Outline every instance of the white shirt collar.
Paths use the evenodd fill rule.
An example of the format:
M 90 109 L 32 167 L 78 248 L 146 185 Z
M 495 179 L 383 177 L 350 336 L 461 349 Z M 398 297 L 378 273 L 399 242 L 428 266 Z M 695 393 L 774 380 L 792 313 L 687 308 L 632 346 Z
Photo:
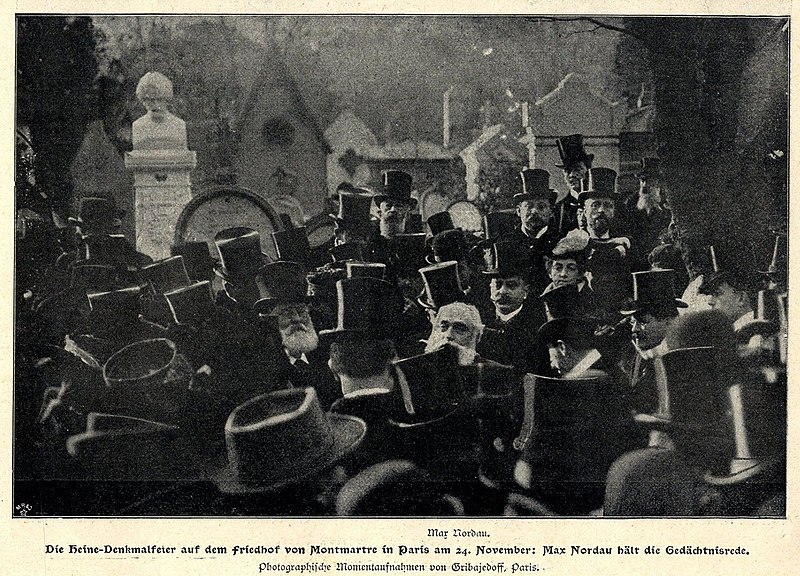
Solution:
M 291 356 L 285 348 L 284 351 L 288 358 L 291 364 L 294 365 L 298 360 L 302 360 L 303 361 L 307 364 L 309 364 L 308 360 L 305 353 L 301 354 L 299 358 Z
M 539 230 L 535 236 L 532 236 L 525 231 L 524 228 L 521 228 L 522 233 L 526 236 L 528 237 L 532 237 L 536 239 L 540 238 L 547 232 L 548 226 L 549 225 L 545 225 Z
M 503 315 L 500 311 L 496 309 L 497 318 L 503 322 L 507 322 L 519 314 L 523 307 L 522 305 L 512 312 Z

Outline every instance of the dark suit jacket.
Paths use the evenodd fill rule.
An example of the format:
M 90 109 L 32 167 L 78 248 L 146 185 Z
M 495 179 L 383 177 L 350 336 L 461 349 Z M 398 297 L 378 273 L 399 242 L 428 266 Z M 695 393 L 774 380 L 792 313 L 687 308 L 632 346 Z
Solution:
M 523 304 L 522 310 L 506 324 L 496 318 L 486 323 L 486 328 L 482 339 L 477 348 L 479 354 L 485 358 L 507 365 L 513 366 L 516 371 L 521 374 L 532 371 L 535 359 L 536 339 L 537 331 L 546 320 L 543 305 L 535 297 L 530 294 Z

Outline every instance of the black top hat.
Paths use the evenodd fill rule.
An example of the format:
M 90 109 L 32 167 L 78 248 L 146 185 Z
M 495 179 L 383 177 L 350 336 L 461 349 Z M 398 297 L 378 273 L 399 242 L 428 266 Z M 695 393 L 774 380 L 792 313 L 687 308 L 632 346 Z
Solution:
M 279 260 L 295 262 L 306 264 L 310 253 L 310 245 L 306 233 L 306 226 L 294 228 L 290 227 L 283 230 L 271 233 L 275 245 Z
M 370 211 L 373 199 L 372 195 L 366 189 L 355 189 L 352 191 L 339 191 L 339 205 L 338 214 L 329 216 L 335 220 L 337 227 L 346 227 L 369 226 L 371 217 Z
M 502 211 L 500 212 L 494 212 L 484 215 L 483 222 L 484 238 L 487 240 L 495 240 L 514 231 L 517 226 L 519 219 L 514 211 Z
M 556 140 L 559 153 L 562 163 L 555 165 L 560 168 L 569 168 L 582 161 L 589 169 L 594 158 L 594 154 L 587 154 L 583 145 L 583 136 L 580 134 L 573 134 Z
M 86 431 L 67 438 L 67 452 L 81 463 L 91 476 L 94 471 L 105 480 L 173 480 L 183 475 L 183 459 L 178 448 L 181 443 L 182 431 L 176 426 L 154 421 L 120 415 L 92 412 L 87 415 Z
M 416 272 L 428 262 L 425 260 L 426 254 L 426 234 L 422 233 L 409 233 L 405 234 L 398 234 L 394 236 L 395 248 L 398 261 L 398 266 L 401 272 L 405 273 Z
M 85 236 L 81 239 L 78 251 L 78 260 L 99 264 L 104 264 L 119 267 L 136 267 L 128 265 L 133 264 L 130 254 L 129 246 L 125 237 L 121 234 L 92 234 L 94 235 Z
M 724 282 L 728 282 L 731 286 L 749 291 L 756 291 L 762 284 L 761 277 L 750 268 L 755 260 L 751 246 L 736 241 L 721 245 L 710 245 L 708 249 L 712 266 L 712 272 L 704 275 L 703 283 L 700 288 L 700 293 L 711 294 Z
M 346 243 L 337 245 L 331 248 L 329 251 L 334 262 L 344 262 L 350 260 L 365 261 L 365 250 L 363 244 L 356 242 L 348 242 Z
M 579 288 L 578 284 L 571 284 L 555 287 L 551 284 L 539 297 L 547 306 L 551 317 L 556 318 L 583 316 L 591 311 L 591 305 L 590 300 Z M 583 290 L 589 290 L 587 287 Z
M 578 194 L 578 203 L 583 204 L 585 200 L 597 198 L 610 198 L 614 199 L 616 196 L 616 186 L 617 172 L 611 169 L 598 167 L 590 169 L 589 174 L 590 183 L 589 190 Z
M 675 297 L 674 278 L 674 270 L 648 270 L 650 271 L 636 272 L 632 273 L 633 279 L 633 298 L 632 305 L 625 310 L 620 311 L 624 315 L 629 315 L 651 311 L 671 310 L 688 307 L 687 303 Z
M 556 345 L 559 340 L 565 341 L 577 349 L 587 349 L 596 347 L 597 341 L 597 337 L 595 334 L 596 327 L 596 322 L 588 318 L 580 316 L 565 316 L 548 321 L 539 328 L 538 333 L 537 340 L 543 344 L 549 346 Z
M 543 199 L 548 200 L 551 204 L 555 203 L 557 193 L 549 187 L 550 174 L 547 170 L 526 168 L 520 172 L 517 178 L 520 185 L 520 191 L 513 196 L 514 203 L 519 203 L 526 200 L 530 200 Z
M 189 276 L 193 281 L 211 280 L 214 275 L 214 270 L 218 261 L 211 257 L 208 244 L 204 241 L 188 241 L 183 243 L 171 246 L 170 251 L 171 255 L 176 256 L 182 256 L 184 260 L 184 265 Z
M 426 261 L 431 264 L 453 260 L 460 261 L 464 259 L 467 251 L 467 242 L 463 231 L 459 230 L 444 230 L 431 239 L 431 248 L 433 253 L 426 256 Z
M 124 215 L 124 211 L 120 210 L 116 208 L 113 201 L 107 198 L 97 197 L 84 197 L 79 199 L 78 209 L 76 218 L 70 218 L 69 220 L 81 225 L 89 230 L 100 231 L 114 227 L 117 223 L 116 221 Z
M 448 211 L 442 211 L 431 215 L 426 221 L 432 237 L 434 237 L 438 234 L 447 230 L 451 230 L 455 228 L 452 217 Z
M 397 317 L 391 304 L 395 296 L 392 284 L 383 280 L 367 277 L 357 277 L 340 280 L 336 282 L 338 307 L 337 326 L 332 329 L 320 331 L 320 335 L 330 334 L 337 338 L 358 339 L 380 339 L 391 338 L 396 328 Z
M 220 255 L 221 273 L 225 279 L 236 282 L 252 279 L 258 271 L 268 260 L 261 250 L 261 241 L 259 233 L 252 229 L 244 227 L 233 227 L 218 232 L 215 236 L 214 241 Z
M 645 179 L 649 177 L 661 177 L 661 170 L 660 159 L 656 157 L 643 157 L 640 162 L 640 166 L 635 175 L 641 179 Z
M 254 305 L 255 310 L 265 313 L 272 310 L 279 304 L 306 303 L 308 299 L 308 284 L 306 279 L 307 271 L 303 265 L 297 262 L 279 261 L 265 265 L 258 273 L 256 281 L 261 297 Z
M 174 256 L 158 261 L 141 268 L 141 276 L 148 282 L 149 282 L 156 293 L 160 294 L 190 285 L 191 282 L 184 265 L 183 257 L 179 256 Z
M 199 323 L 210 318 L 215 308 L 210 282 L 204 281 L 163 293 L 169 305 L 174 319 L 177 324 L 194 324 Z
M 417 204 L 417 200 L 411 197 L 413 180 L 411 175 L 405 172 L 398 170 L 388 170 L 383 173 L 382 179 L 383 189 L 381 193 L 377 194 L 373 197 L 375 203 L 378 205 L 387 199 L 407 204 L 413 207 Z
M 492 277 L 506 278 L 514 276 L 518 276 L 528 280 L 531 272 L 531 263 L 528 249 L 521 242 L 510 240 L 496 242 L 493 246 L 493 262 L 492 267 L 481 272 Z
M 93 264 L 86 262 L 78 262 L 71 268 L 71 287 L 92 292 L 105 292 L 113 290 L 117 285 L 117 272 L 113 266 L 104 264 Z
M 464 300 L 465 294 L 461 286 L 458 271 L 458 263 L 454 261 L 447 261 L 422 268 L 419 271 L 424 283 L 423 290 L 417 300 L 424 308 L 436 310 L 445 305 L 455 302 Z
M 366 425 L 362 419 L 340 414 L 324 413 L 313 387 L 302 389 L 281 390 L 256 397 L 238 406 L 230 415 L 225 427 L 225 436 L 228 454 L 228 466 L 213 479 L 219 488 L 224 493 L 252 493 L 269 491 L 312 476 L 328 468 L 359 446 L 366 432 Z
M 452 414 L 464 397 L 464 393 L 458 369 L 457 351 L 454 347 L 447 345 L 436 351 L 396 361 L 394 364 L 397 369 L 397 383 L 394 392 L 398 400 L 395 404 L 397 408 L 391 419 L 391 423 L 401 428 L 417 427 L 430 424 Z
M 786 240 L 786 234 L 776 234 L 774 242 L 771 260 L 766 270 L 759 271 L 762 274 L 772 276 L 779 274 L 783 275 L 787 271 L 785 271 L 787 251 Z
M 139 287 L 129 287 L 105 292 L 92 292 L 88 293 L 89 301 L 92 309 L 91 316 L 108 315 L 112 315 L 120 319 L 130 318 L 137 319 L 139 315 L 141 290 Z
M 346 266 L 347 278 L 364 277 L 370 277 L 384 280 L 386 272 L 386 265 L 382 263 L 350 260 L 346 262 Z

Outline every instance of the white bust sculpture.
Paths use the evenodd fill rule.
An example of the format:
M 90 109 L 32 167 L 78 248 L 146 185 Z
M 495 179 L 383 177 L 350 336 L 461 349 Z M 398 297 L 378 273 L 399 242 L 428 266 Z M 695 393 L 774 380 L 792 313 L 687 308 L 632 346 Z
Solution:
M 185 122 L 168 111 L 167 105 L 173 96 L 173 89 L 171 81 L 165 76 L 158 72 L 148 72 L 138 82 L 136 90 L 136 96 L 146 109 L 147 113 L 132 123 L 133 150 L 158 150 L 187 149 L 187 139 Z

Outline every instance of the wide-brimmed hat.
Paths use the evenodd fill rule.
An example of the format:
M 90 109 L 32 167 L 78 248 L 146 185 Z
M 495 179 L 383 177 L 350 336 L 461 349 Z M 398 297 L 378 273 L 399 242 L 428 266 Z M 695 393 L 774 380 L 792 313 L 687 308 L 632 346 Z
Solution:
M 261 298 L 254 305 L 254 309 L 261 313 L 269 313 L 279 304 L 300 304 L 308 302 L 308 296 L 307 269 L 301 264 L 296 262 L 278 261 L 266 265 L 259 270 L 256 280 Z
M 417 204 L 417 200 L 411 197 L 413 183 L 413 179 L 411 175 L 403 171 L 397 170 L 386 170 L 382 176 L 382 188 L 381 192 L 373 196 L 374 203 L 379 206 L 382 201 L 390 200 L 408 205 L 414 208 Z
M 509 240 L 495 242 L 493 246 L 493 255 L 492 266 L 482 272 L 490 277 L 505 278 L 516 276 L 526 279 L 530 278 L 531 268 L 531 264 L 530 253 L 526 246 L 519 241 Z
M 582 205 L 587 200 L 598 198 L 609 198 L 613 199 L 617 198 L 616 182 L 617 178 L 617 172 L 609 168 L 598 167 L 589 170 L 589 190 L 582 192 L 578 195 L 578 202 Z
M 548 171 L 543 169 L 534 169 L 526 168 L 520 172 L 517 177 L 519 191 L 513 195 L 513 201 L 518 204 L 523 201 L 531 201 L 541 199 L 546 200 L 553 204 L 555 203 L 557 193 L 549 187 L 550 175 Z
M 394 287 L 388 282 L 372 277 L 355 277 L 337 281 L 337 324 L 335 328 L 320 331 L 320 335 L 329 334 L 336 338 L 353 339 L 380 339 L 391 338 L 396 330 L 398 318 L 394 308 L 395 292 Z
M 365 189 L 355 189 L 352 191 L 342 191 L 338 192 L 339 200 L 338 214 L 330 214 L 330 217 L 334 219 L 337 227 L 342 228 L 364 227 L 369 226 L 371 219 L 371 209 L 373 198 L 372 193 Z
M 165 423 L 122 415 L 92 412 L 88 414 L 85 432 L 68 437 L 66 442 L 67 452 L 80 462 L 90 477 L 106 480 L 135 480 L 144 481 L 180 479 L 186 477 L 188 460 L 185 448 L 185 440 L 179 427 Z
M 660 177 L 662 173 L 661 168 L 660 158 L 656 157 L 642 157 L 640 161 L 640 167 L 635 171 L 635 176 L 640 179 L 646 179 L 650 177 Z
M 306 232 L 306 227 L 293 227 L 289 218 L 286 227 L 282 230 L 271 233 L 279 260 L 307 264 L 311 248 Z
M 269 262 L 269 258 L 262 252 L 260 234 L 251 228 L 241 227 L 233 227 L 222 230 L 215 235 L 214 242 L 220 255 L 220 263 L 222 268 L 216 271 L 227 281 L 240 282 L 252 279 L 261 267 Z
M 173 256 L 150 264 L 141 268 L 140 275 L 145 281 L 149 283 L 155 293 L 160 294 L 190 285 L 191 281 L 188 275 L 182 256 Z
M 624 315 L 631 315 L 651 311 L 658 311 L 681 308 L 687 308 L 688 304 L 675 296 L 675 270 L 648 270 L 650 271 L 636 272 L 632 273 L 633 281 L 633 299 L 625 305 L 625 309 L 620 311 Z
M 397 376 L 397 383 L 394 392 L 398 400 L 394 403 L 397 408 L 390 421 L 393 426 L 403 429 L 423 427 L 438 422 L 454 413 L 466 397 L 458 369 L 458 352 L 453 346 L 446 345 L 438 350 L 394 362 Z
M 202 281 L 164 293 L 176 324 L 182 325 L 200 323 L 210 318 L 215 308 L 210 281 Z
M 555 165 L 560 168 L 569 168 L 582 161 L 588 168 L 591 166 L 594 156 L 593 154 L 587 154 L 583 145 L 583 136 L 580 134 L 575 134 L 556 139 L 556 143 L 561 161 L 561 163 Z
M 211 280 L 214 276 L 214 271 L 218 263 L 216 259 L 212 258 L 207 241 L 187 241 L 180 244 L 174 245 L 170 247 L 170 253 L 174 256 L 182 256 L 187 273 L 192 280 L 196 281 Z
M 458 270 L 458 263 L 454 261 L 447 261 L 418 269 L 424 284 L 423 289 L 417 300 L 419 304 L 425 308 L 437 310 L 444 305 L 459 301 L 464 301 L 465 293 L 461 285 Z
M 323 412 L 314 388 L 282 390 L 258 396 L 238 406 L 230 415 L 225 427 L 225 436 L 228 454 L 228 466 L 213 478 L 220 491 L 227 493 L 254 493 L 274 490 L 288 484 L 309 478 L 331 466 L 358 447 L 366 432 L 366 425 L 363 420 L 350 416 Z
M 574 259 L 579 266 L 586 267 L 590 249 L 589 250 L 590 237 L 588 233 L 580 229 L 576 229 L 569 232 L 554 245 L 548 257 L 554 260 Z

